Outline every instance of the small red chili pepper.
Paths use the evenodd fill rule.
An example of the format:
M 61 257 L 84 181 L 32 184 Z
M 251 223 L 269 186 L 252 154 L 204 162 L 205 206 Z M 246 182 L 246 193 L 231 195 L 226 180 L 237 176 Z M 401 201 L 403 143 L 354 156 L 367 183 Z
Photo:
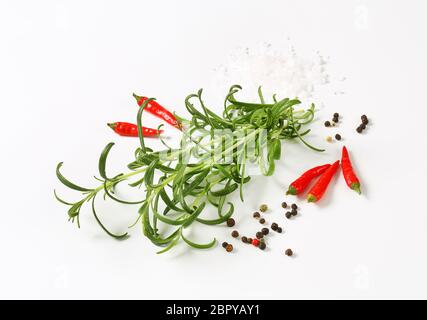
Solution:
M 331 165 L 330 164 L 326 164 L 324 165 L 315 167 L 303 173 L 298 179 L 291 183 L 287 192 L 287 194 L 294 195 L 300 194 L 300 193 L 304 191 L 312 180 L 326 171 Z
M 257 247 L 259 246 L 260 242 L 259 240 L 254 238 L 252 241 L 252 244 Z
M 338 160 L 330 166 L 320 177 L 319 179 L 309 192 L 307 198 L 308 202 L 315 202 L 321 199 L 327 189 L 328 186 L 331 180 L 339 167 L 339 160 Z
M 146 105 L 146 106 L 144 110 L 152 114 L 157 117 L 162 119 L 169 124 L 181 130 L 182 129 L 181 125 L 174 115 L 172 113 L 162 106 L 157 102 L 153 100 Z M 139 96 L 135 95 L 137 94 L 133 94 L 134 98 L 136 99 L 139 106 L 140 106 L 149 98 L 141 96 Z
M 138 129 L 137 125 L 131 123 L 123 122 L 117 122 L 113 123 L 108 123 L 107 125 L 111 128 L 118 134 L 122 136 L 134 137 L 138 137 Z M 155 137 L 162 133 L 164 131 L 151 128 L 143 127 L 142 128 L 143 136 L 146 137 Z
M 352 167 L 351 161 L 347 150 L 345 146 L 344 146 L 342 150 L 342 157 L 341 162 L 343 175 L 346 182 L 349 187 L 353 190 L 360 194 L 361 194 L 360 183 L 360 182 L 354 171 Z

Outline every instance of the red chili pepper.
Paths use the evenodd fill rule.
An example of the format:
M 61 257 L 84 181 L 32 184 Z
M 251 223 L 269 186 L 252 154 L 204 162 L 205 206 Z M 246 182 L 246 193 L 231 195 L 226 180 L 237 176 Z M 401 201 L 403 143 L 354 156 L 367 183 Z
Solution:
M 169 124 L 181 130 L 182 129 L 181 125 L 174 115 L 169 111 L 158 103 L 156 101 L 152 100 L 146 106 L 144 110 L 152 114 L 157 117 L 161 118 L 162 119 Z M 136 99 L 139 106 L 140 106 L 149 98 L 141 96 L 139 96 L 135 95 L 137 94 L 133 94 L 134 98 Z
M 131 123 L 123 122 L 117 122 L 113 123 L 108 123 L 107 125 L 111 128 L 118 134 L 122 136 L 134 137 L 138 137 L 138 129 L 137 125 Z M 142 128 L 143 136 L 146 137 L 155 137 L 162 133 L 164 131 L 151 128 L 143 127 Z
M 315 202 L 320 200 L 324 194 L 331 180 L 339 167 L 339 160 L 338 160 L 330 166 L 320 177 L 319 179 L 309 192 L 307 198 L 308 202 Z
M 326 164 L 324 165 L 315 167 L 303 173 L 300 177 L 290 184 L 287 194 L 294 195 L 300 194 L 300 193 L 304 191 L 311 181 L 316 177 L 320 175 L 328 169 L 331 165 L 330 164 Z
M 360 194 L 361 194 L 360 183 L 360 182 L 354 171 L 352 167 L 351 160 L 350 160 L 348 152 L 345 146 L 344 146 L 342 150 L 342 157 L 341 162 L 343 175 L 346 182 L 349 187 L 353 190 Z
M 257 247 L 258 245 L 259 247 L 260 241 L 259 240 L 254 238 L 252 241 L 252 244 Z

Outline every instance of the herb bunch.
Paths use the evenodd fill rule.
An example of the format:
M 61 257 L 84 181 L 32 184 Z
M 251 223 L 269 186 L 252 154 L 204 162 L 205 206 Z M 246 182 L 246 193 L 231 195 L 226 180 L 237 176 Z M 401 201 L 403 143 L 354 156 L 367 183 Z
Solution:
M 69 207 L 68 212 L 69 219 L 80 227 L 79 219 L 82 206 L 87 202 L 91 202 L 91 209 L 96 221 L 107 234 L 117 239 L 127 238 L 128 233 L 116 234 L 108 230 L 101 221 L 96 211 L 95 200 L 99 193 L 119 203 L 139 206 L 136 221 L 130 227 L 141 224 L 144 235 L 155 244 L 163 247 L 159 254 L 168 251 L 181 240 L 191 247 L 205 249 L 215 245 L 216 239 L 206 243 L 196 243 L 185 236 L 185 230 L 197 223 L 209 225 L 217 225 L 226 221 L 233 215 L 234 205 L 226 200 L 230 194 L 239 189 L 240 197 L 243 202 L 243 185 L 251 179 L 246 173 L 247 166 L 256 164 L 264 175 L 272 175 L 275 168 L 275 161 L 281 158 L 281 140 L 297 139 L 310 148 L 317 151 L 324 151 L 310 145 L 302 138 L 311 131 L 301 129 L 314 119 L 314 104 L 306 110 L 296 111 L 293 107 L 301 103 L 299 100 L 286 98 L 278 101 L 274 95 L 272 103 L 266 103 L 260 87 L 258 91 L 260 103 L 238 101 L 235 96 L 242 87 L 233 85 L 226 96 L 222 115 L 216 114 L 206 106 L 202 98 L 202 90 L 185 98 L 185 105 L 190 115 L 189 119 L 176 116 L 186 128 L 179 148 L 172 148 L 159 136 L 166 149 L 155 151 L 146 146 L 142 132 L 141 120 L 144 109 L 153 98 L 146 100 L 139 109 L 137 119 L 140 146 L 134 152 L 135 159 L 128 166 L 129 171 L 111 176 L 106 174 L 106 161 L 114 143 L 107 144 L 99 157 L 99 177 L 94 177 L 101 183 L 95 188 L 86 188 L 75 184 L 61 174 L 62 161 L 56 168 L 56 175 L 62 184 L 84 195 L 78 202 L 69 202 L 62 199 L 54 192 L 56 199 Z M 136 179 L 129 183 L 129 187 L 140 188 L 144 194 L 144 199 L 140 201 L 129 201 L 119 198 L 115 193 L 115 189 L 118 184 L 132 179 Z M 217 209 L 217 218 L 211 219 L 204 218 L 202 214 L 208 203 Z M 233 139 L 224 139 L 222 135 L 215 134 L 219 131 L 231 132 Z

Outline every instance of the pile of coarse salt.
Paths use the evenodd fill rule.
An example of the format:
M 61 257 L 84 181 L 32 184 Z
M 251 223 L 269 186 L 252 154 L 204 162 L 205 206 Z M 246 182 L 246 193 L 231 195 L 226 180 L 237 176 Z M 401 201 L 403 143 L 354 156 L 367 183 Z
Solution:
M 329 76 L 326 69 L 327 60 L 317 52 L 313 57 L 306 57 L 298 54 L 293 47 L 282 50 L 274 49 L 271 44 L 263 44 L 258 49 L 240 48 L 230 55 L 227 62 L 214 70 L 214 86 L 217 90 L 221 90 L 222 94 L 227 91 L 230 86 L 234 84 L 240 84 L 244 89 L 238 96 L 248 99 L 258 99 L 257 91 L 259 86 L 262 86 L 263 93 L 266 99 L 271 101 L 273 94 L 277 94 L 278 100 L 285 97 L 294 98 L 298 98 L 305 104 L 318 100 L 317 93 L 320 87 L 329 84 Z

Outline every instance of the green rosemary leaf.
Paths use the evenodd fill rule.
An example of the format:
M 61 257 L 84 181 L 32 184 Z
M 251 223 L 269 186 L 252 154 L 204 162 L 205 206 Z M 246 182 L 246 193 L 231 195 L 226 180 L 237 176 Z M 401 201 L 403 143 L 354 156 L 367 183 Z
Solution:
M 74 218 L 78 216 L 80 214 L 80 210 L 86 199 L 84 199 L 72 205 L 70 209 L 68 211 L 68 215 L 70 218 Z
M 143 177 L 132 183 L 127 184 L 132 187 L 135 187 L 141 185 L 144 181 L 144 177 L 145 179 L 144 175 Z
M 189 184 L 187 188 L 184 189 L 184 195 L 188 195 L 204 181 L 210 170 L 209 169 L 205 169 L 205 170 L 198 174 L 196 178 Z
M 94 190 L 81 187 L 71 182 L 67 179 L 61 174 L 60 169 L 62 167 L 63 163 L 64 162 L 60 162 L 57 166 L 56 171 L 57 178 L 66 186 L 74 190 L 84 192 L 90 192 Z
M 272 139 L 274 140 L 270 140 L 268 144 L 269 145 L 268 148 L 269 158 L 271 158 L 274 160 L 279 160 L 281 156 L 281 143 L 279 139 Z
M 137 122 L 138 134 L 140 142 L 141 147 L 141 151 L 144 153 L 148 151 L 145 146 L 143 133 L 142 126 L 142 114 L 145 108 L 151 101 L 156 100 L 153 98 L 148 98 L 143 102 L 138 111 L 137 118 Z
M 177 230 L 172 233 L 172 234 L 165 238 L 157 237 L 151 240 L 153 243 L 159 246 L 163 245 L 168 244 L 173 240 L 175 239 L 175 238 L 179 233 L 181 229 L 179 227 Z
M 92 199 L 92 211 L 95 218 L 97 222 L 104 231 L 110 236 L 116 239 L 125 239 L 128 235 L 127 231 L 125 234 L 117 235 L 109 231 L 102 223 L 96 213 L 95 206 L 95 197 L 96 197 L 95 195 Z
M 262 86 L 259 86 L 258 89 L 258 95 L 260 99 L 261 104 L 265 104 L 265 102 L 262 91 Z
M 99 173 L 102 178 L 108 181 L 109 179 L 106 174 L 106 161 L 109 153 L 114 144 L 113 142 L 108 143 L 106 146 L 103 150 L 100 156 L 99 161 L 98 168 L 99 166 Z
M 187 244 L 191 247 L 198 249 L 207 249 L 211 248 L 216 244 L 216 240 L 215 238 L 210 242 L 206 244 L 199 244 L 189 240 L 182 234 L 181 233 L 181 237 L 184 241 Z
M 167 247 L 162 250 L 157 252 L 157 254 L 161 254 L 164 253 L 168 251 L 176 245 L 181 237 L 181 233 L 180 233 L 176 235 L 175 236 L 172 241 L 171 241 Z
M 104 190 L 105 194 L 113 200 L 120 203 L 125 204 L 129 204 L 131 205 L 144 203 L 145 199 L 140 201 L 128 201 L 122 200 L 112 195 L 108 190 L 106 182 L 104 182 Z
M 165 190 L 166 189 L 161 189 L 159 192 L 160 196 L 166 205 L 169 212 L 170 208 L 171 209 L 178 212 L 184 212 L 184 210 L 176 206 L 176 203 L 170 199 Z M 164 213 L 165 215 L 165 212 Z
M 232 215 L 234 211 L 234 205 L 230 202 L 228 202 L 230 208 L 229 209 L 227 213 L 221 217 L 217 219 L 210 220 L 199 218 L 198 218 L 195 220 L 203 224 L 210 225 L 216 225 L 224 222 L 228 220 Z
M 183 227 L 185 228 L 192 224 L 194 220 L 198 217 L 203 210 L 206 204 L 206 202 L 203 202 L 198 208 L 194 210 L 194 211 L 189 218 L 188 217 L 184 223 L 183 222 Z
M 234 183 L 227 186 L 226 186 L 222 189 L 214 191 L 210 190 L 210 193 L 216 197 L 223 196 L 227 195 L 235 191 L 238 187 L 239 186 L 235 183 Z
M 54 190 L 54 195 L 57 200 L 62 203 L 66 205 L 71 206 L 74 204 L 69 202 L 68 202 L 62 199 L 57 195 L 56 190 Z

